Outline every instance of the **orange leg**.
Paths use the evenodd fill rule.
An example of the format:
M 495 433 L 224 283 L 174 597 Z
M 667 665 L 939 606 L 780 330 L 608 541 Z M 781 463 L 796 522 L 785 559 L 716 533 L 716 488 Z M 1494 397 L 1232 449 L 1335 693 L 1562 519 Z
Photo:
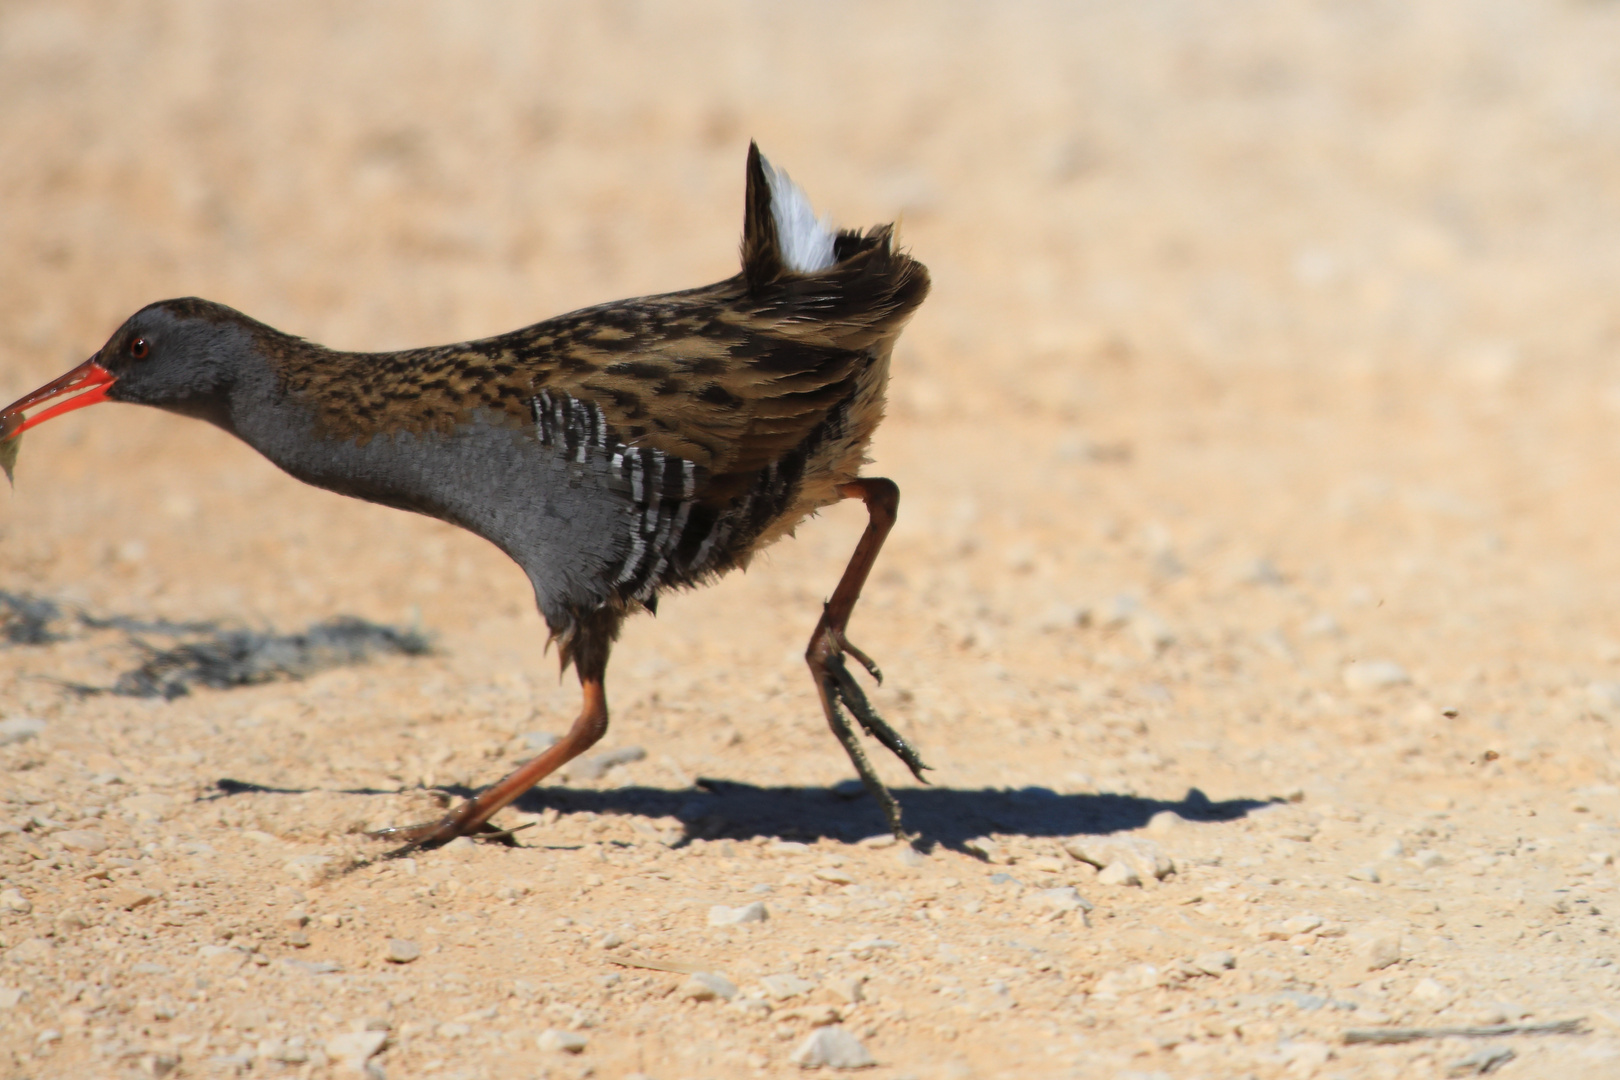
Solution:
M 543 779 L 596 744 L 606 732 L 609 720 L 604 681 L 608 654 L 623 614 L 606 608 L 577 616 L 572 632 L 560 639 L 564 668 L 572 662 L 578 671 L 584 699 L 582 710 L 564 738 L 499 781 L 449 811 L 440 821 L 421 825 L 382 829 L 371 836 L 405 839 L 406 845 L 391 855 L 403 855 L 418 849 L 437 847 L 457 837 L 477 833 L 492 833 L 509 840 L 510 834 L 488 825 L 491 818 Z
M 845 663 L 844 654 L 854 657 L 881 684 L 881 671 L 867 655 L 847 640 L 846 629 L 855 605 L 884 542 L 896 519 L 900 490 L 891 480 L 865 477 L 839 487 L 842 497 L 863 499 L 871 519 L 811 637 L 805 656 L 831 728 L 845 749 L 865 785 L 880 806 L 896 838 L 906 840 L 898 804 L 876 774 L 844 712 L 846 708 L 868 734 L 878 739 L 906 764 L 919 781 L 924 781 L 920 771 L 927 768 L 914 748 L 894 731 L 876 712 Z

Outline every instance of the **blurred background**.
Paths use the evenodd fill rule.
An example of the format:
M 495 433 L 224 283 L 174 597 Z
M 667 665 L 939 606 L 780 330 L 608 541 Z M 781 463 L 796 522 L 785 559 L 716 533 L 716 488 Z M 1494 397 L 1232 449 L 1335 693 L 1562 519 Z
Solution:
M 508 987 L 601 1005 L 587 1067 L 648 1068 L 694 1040 L 739 1041 L 733 1073 L 786 1059 L 789 1035 L 644 988 L 615 999 L 589 924 L 747 976 L 790 961 L 818 979 L 839 968 L 822 944 L 892 935 L 859 1030 L 887 1066 L 959 1055 L 994 1075 L 1057 1075 L 1045 1054 L 1150 1075 L 1442 1075 L 1429 1046 L 1343 1049 L 1344 993 L 1360 1023 L 1591 1017 L 1618 985 L 1609 964 L 1620 780 L 1620 306 L 1620 3 L 1579 0 L 728 3 L 0 2 L 0 402 L 79 364 L 144 303 L 196 293 L 335 348 L 381 350 L 493 335 L 587 304 L 708 283 L 735 274 L 750 137 L 841 226 L 894 221 L 935 289 L 900 341 L 872 470 L 902 487 L 900 518 L 850 628 L 888 676 L 873 700 L 935 768 L 924 791 L 887 755 L 874 760 L 935 852 L 924 866 L 850 843 L 883 827 L 851 781 L 802 666 L 804 643 L 866 520 L 860 506 L 833 507 L 738 574 L 628 624 L 607 680 L 616 719 L 603 749 L 644 748 L 645 757 L 521 803 L 535 847 L 424 856 L 423 882 L 355 873 L 313 897 L 310 956 L 373 969 L 360 980 L 219 981 L 187 1032 L 288 989 L 275 1022 L 303 1039 L 349 1026 L 388 994 L 418 1033 L 412 1076 L 569 1017 L 514 1021 Z M 93 966 L 154 958 L 190 996 L 198 949 L 251 929 L 272 952 L 320 865 L 372 847 L 349 832 L 435 813 L 417 785 L 483 785 L 565 727 L 579 691 L 557 677 L 524 575 L 492 547 L 449 526 L 302 487 L 214 428 L 151 411 L 104 405 L 30 431 L 0 515 L 0 757 L 14 819 L 105 830 L 167 897 L 78 934 L 56 912 L 100 909 L 84 856 L 39 863 L 3 930 L 26 985 L 53 978 L 68 1002 Z M 169 619 L 294 631 L 342 614 L 428 631 L 437 652 L 170 702 L 65 693 L 63 683 L 112 687 Z M 1110 887 L 1057 838 L 1137 829 L 1164 807 L 1145 835 L 1179 865 L 1176 877 Z M 433 933 L 464 916 L 494 929 L 453 961 L 477 965 L 473 987 L 438 984 L 432 956 L 396 980 L 375 934 Z M 702 920 L 706 905 L 766 876 L 798 907 L 736 943 Z M 765 867 L 752 839 L 806 838 L 850 871 L 812 881 Z M 1620 1054 L 1598 1034 L 1515 1043 L 1542 1075 L 1583 1075 L 1562 1053 Z M 1022 881 L 1085 889 L 1103 932 L 1022 905 Z M 1157 973 L 1213 948 L 1232 950 L 1177 972 L 1223 988 L 1189 1014 Z M 21 1056 L 65 1023 L 44 991 L 9 1033 Z M 8 597 L 57 606 L 36 645 Z M 992 988 L 960 1007 L 941 969 Z M 506 890 L 430 895 L 455 875 Z M 1234 807 L 1270 809 L 1223 822 L 1199 792 Z M 686 829 L 729 838 L 672 850 Z M 57 1064 L 90 1052 L 71 1031 Z M 548 954 L 537 975 L 518 928 Z
M 735 272 L 745 146 L 754 137 L 840 225 L 901 220 L 905 243 L 933 270 L 935 291 L 901 342 L 875 469 L 899 480 L 907 501 L 860 629 L 913 696 L 890 705 L 971 743 L 1004 721 L 1061 743 L 1113 701 L 1203 724 L 1251 716 L 1259 743 L 1336 718 L 1427 715 L 1448 702 L 1480 700 L 1479 718 L 1522 706 L 1581 716 L 1619 665 L 1620 314 L 1620 7 L 1610 3 L 662 4 L 12 3 L 0 7 L 0 397 L 18 395 L 90 354 L 129 312 L 156 298 L 201 294 L 333 347 L 384 349 L 493 334 L 590 302 L 705 283 Z M 14 587 L 130 610 L 299 625 L 340 610 L 440 629 L 464 662 L 533 675 L 543 709 L 552 682 L 527 588 L 499 554 L 450 528 L 301 488 L 214 430 L 139 409 L 99 408 L 31 433 L 0 522 L 0 571 Z M 817 725 L 795 654 L 860 525 L 860 510 L 840 507 L 749 574 L 633 625 L 621 695 L 665 693 L 720 655 L 790 686 L 808 735 Z M 1344 671 L 1370 655 L 1399 664 L 1395 704 L 1345 701 Z M 1029 776 L 1017 755 L 962 763 L 994 780 Z M 1560 768 L 1607 775 L 1613 763 L 1585 742 Z M 963 712 L 990 684 L 1011 721 Z M 29 682 L 17 692 L 53 709 L 53 692 Z M 1119 763 L 1119 783 L 1161 784 Z

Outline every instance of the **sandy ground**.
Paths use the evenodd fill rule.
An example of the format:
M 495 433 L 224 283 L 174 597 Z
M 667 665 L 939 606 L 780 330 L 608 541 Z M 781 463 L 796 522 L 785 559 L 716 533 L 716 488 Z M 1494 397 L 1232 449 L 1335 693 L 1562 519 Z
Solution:
M 881 758 L 924 851 L 870 842 L 883 825 L 821 719 L 799 654 L 863 521 L 858 507 L 829 511 L 742 574 L 630 624 L 609 674 L 615 721 L 603 750 L 643 749 L 640 761 L 548 782 L 501 820 L 529 824 L 516 850 L 470 844 L 385 864 L 361 829 L 432 815 L 428 791 L 488 783 L 574 714 L 520 572 L 493 549 L 449 527 L 304 488 L 207 426 L 119 405 L 73 415 L 27 436 L 14 493 L 0 496 L 0 589 L 58 603 L 52 642 L 0 646 L 0 1073 L 7 1077 L 719 1078 L 792 1075 L 806 1038 L 834 1027 L 865 1046 L 874 1080 L 994 1078 L 1620 1076 L 1620 967 L 1615 966 L 1620 657 L 1620 5 L 1570 2 L 752 5 L 80 4 L 0 5 L 0 399 L 10 400 L 78 362 L 145 301 L 201 294 L 332 346 L 381 349 L 495 333 L 589 302 L 706 283 L 734 272 L 745 144 L 752 135 L 842 224 L 901 219 L 936 288 L 901 343 L 874 468 L 904 489 L 901 519 L 852 629 L 889 675 L 875 699 L 934 766 L 926 788 Z M 71 693 L 65 684 L 108 685 L 171 637 L 85 624 L 78 613 L 295 631 L 342 614 L 429 631 L 437 652 L 169 701 Z M 1582 1033 L 1347 1044 L 1347 1030 L 1574 1020 Z M 715 927 L 710 918 L 759 902 L 766 919 Z

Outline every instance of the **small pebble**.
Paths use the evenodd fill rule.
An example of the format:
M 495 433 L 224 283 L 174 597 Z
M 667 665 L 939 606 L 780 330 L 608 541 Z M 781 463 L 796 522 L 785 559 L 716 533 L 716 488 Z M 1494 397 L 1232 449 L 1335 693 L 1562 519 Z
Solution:
M 0 746 L 4 746 L 24 742 L 37 737 L 46 727 L 45 721 L 30 717 L 13 717 L 0 722 Z
M 586 1048 L 588 1040 L 586 1036 L 578 1032 L 556 1029 L 547 1029 L 538 1036 L 537 1043 L 540 1050 L 548 1052 L 557 1052 L 573 1054 L 579 1054 Z
M 1116 861 L 1111 863 L 1099 872 L 1097 880 L 1101 884 L 1111 886 L 1141 886 L 1142 880 L 1136 871 L 1123 861 Z
M 739 907 L 729 907 L 725 905 L 713 905 L 708 915 L 708 926 L 719 927 L 765 922 L 769 917 L 768 909 L 762 901 L 755 901 Z
M 1218 976 L 1223 972 L 1234 968 L 1236 963 L 1235 955 L 1229 951 L 1222 950 L 1201 954 L 1193 962 L 1195 968 L 1204 973 L 1213 976 Z
M 729 1001 L 737 996 L 738 990 L 735 984 L 723 975 L 712 972 L 695 972 L 680 987 L 679 996 L 685 999 L 700 1001 L 709 1001 L 717 998 Z
M 17 889 L 13 888 L 0 892 L 0 909 L 20 914 L 26 914 L 32 911 L 33 903 Z
M 1412 679 L 1402 666 L 1390 660 L 1368 660 L 1347 664 L 1342 673 L 1343 682 L 1350 690 L 1367 690 L 1382 689 L 1409 684 Z
M 857 1038 L 841 1026 L 833 1025 L 816 1028 L 792 1054 L 790 1060 L 802 1068 L 815 1068 L 852 1069 L 874 1066 L 876 1061 Z
M 594 780 L 602 778 L 613 768 L 643 760 L 648 755 L 643 747 L 631 746 L 571 762 L 567 767 L 570 776 L 579 779 Z
M 54 834 L 54 838 L 69 850 L 93 855 L 102 853 L 108 849 L 109 843 L 102 833 L 90 830 L 67 830 Z
M 815 988 L 816 984 L 811 981 L 790 973 L 763 976 L 760 981 L 768 996 L 775 1000 L 783 1000 L 806 993 Z
M 422 951 L 420 945 L 411 940 L 396 938 L 388 938 L 385 960 L 391 963 L 402 964 L 411 963 L 420 957 Z
M 1370 927 L 1357 932 L 1353 937 L 1354 954 L 1368 971 L 1377 970 L 1390 966 L 1401 958 L 1401 936 L 1398 928 Z

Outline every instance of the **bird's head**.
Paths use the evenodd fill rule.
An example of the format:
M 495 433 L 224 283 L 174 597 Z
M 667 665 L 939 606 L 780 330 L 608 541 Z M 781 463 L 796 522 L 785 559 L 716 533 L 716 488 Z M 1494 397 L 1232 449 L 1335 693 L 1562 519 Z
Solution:
M 91 359 L 0 411 L 0 439 L 10 439 L 48 419 L 105 400 L 144 404 L 223 423 L 227 395 L 244 348 L 251 348 L 254 323 L 228 307 L 194 298 L 153 303 L 129 318 Z M 26 410 L 55 401 L 52 405 L 27 417 Z

